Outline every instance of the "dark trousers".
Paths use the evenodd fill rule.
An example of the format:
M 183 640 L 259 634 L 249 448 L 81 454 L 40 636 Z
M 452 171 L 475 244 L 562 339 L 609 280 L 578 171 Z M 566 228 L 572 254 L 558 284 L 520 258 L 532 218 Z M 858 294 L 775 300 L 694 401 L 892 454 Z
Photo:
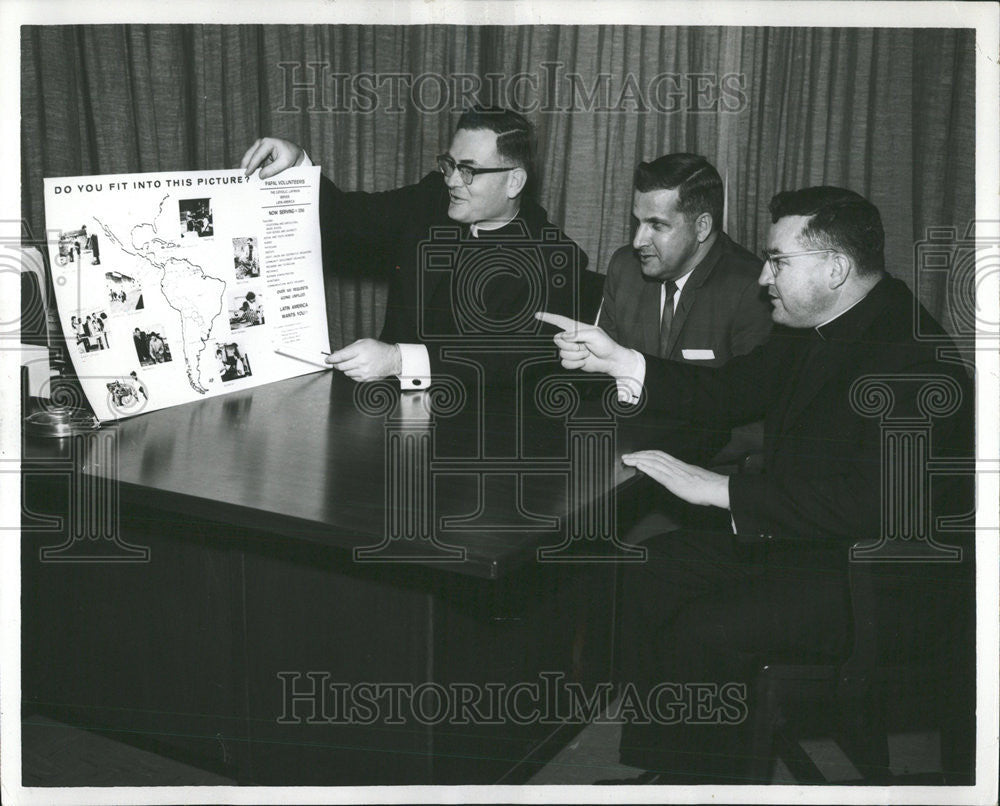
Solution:
M 619 757 L 624 764 L 664 773 L 667 780 L 695 783 L 745 783 L 749 729 L 754 719 L 751 685 L 761 657 L 779 657 L 804 662 L 821 662 L 844 657 L 849 629 L 849 596 L 846 578 L 846 548 L 807 549 L 777 545 L 747 547 L 737 543 L 727 530 L 681 530 L 652 538 L 644 544 L 650 552 L 646 563 L 627 567 L 624 576 L 623 640 L 621 661 L 623 692 L 633 689 L 641 701 L 658 700 L 642 713 L 652 719 L 631 719 L 625 710 Z

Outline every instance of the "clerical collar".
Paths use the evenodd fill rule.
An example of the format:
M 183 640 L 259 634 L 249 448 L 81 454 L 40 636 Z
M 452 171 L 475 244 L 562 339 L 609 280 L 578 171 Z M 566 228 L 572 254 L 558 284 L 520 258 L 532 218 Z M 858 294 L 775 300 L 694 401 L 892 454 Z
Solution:
M 868 323 L 866 313 L 876 303 L 866 304 L 881 297 L 881 289 L 885 287 L 887 278 L 885 276 L 869 290 L 867 294 L 858 300 L 849 307 L 832 318 L 814 328 L 815 332 L 824 340 L 849 340 L 856 337 Z
M 521 211 L 518 209 L 511 218 L 499 225 L 490 227 L 479 225 L 475 223 L 470 225 L 470 233 L 473 238 L 478 238 L 480 232 L 489 232 L 502 229 L 508 225 L 517 218 Z

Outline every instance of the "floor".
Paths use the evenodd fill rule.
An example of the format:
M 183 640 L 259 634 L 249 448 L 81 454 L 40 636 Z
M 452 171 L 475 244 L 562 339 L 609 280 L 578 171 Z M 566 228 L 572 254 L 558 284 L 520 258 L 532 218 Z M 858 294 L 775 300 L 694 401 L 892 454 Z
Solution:
M 22 720 L 22 765 L 24 786 L 133 786 L 234 785 L 236 781 L 137 748 L 104 735 L 78 729 L 44 717 L 32 716 Z
M 131 746 L 108 736 L 88 732 L 43 717 L 34 716 L 24 719 L 22 753 L 25 786 L 100 786 L 235 785 L 235 781 Z M 589 784 L 601 779 L 626 778 L 637 775 L 640 771 L 617 763 L 617 746 L 621 725 L 597 721 L 583 730 L 575 739 L 529 780 L 529 784 Z M 937 733 L 896 734 L 890 737 L 891 765 L 895 774 L 933 773 L 940 770 L 940 751 Z M 832 741 L 803 742 L 803 748 L 831 782 L 848 782 L 859 776 Z M 779 761 L 772 783 L 796 783 L 787 769 Z
M 590 784 L 597 780 L 627 778 L 637 776 L 641 770 L 619 764 L 617 760 L 617 747 L 620 734 L 620 724 L 595 722 L 587 727 L 551 761 L 529 780 L 529 784 Z M 895 775 L 906 775 L 941 772 L 939 736 L 935 731 L 889 735 L 890 768 Z M 800 743 L 803 748 L 830 783 L 858 781 L 861 776 L 833 741 L 818 740 Z M 793 784 L 797 781 L 779 759 L 775 767 L 771 784 Z

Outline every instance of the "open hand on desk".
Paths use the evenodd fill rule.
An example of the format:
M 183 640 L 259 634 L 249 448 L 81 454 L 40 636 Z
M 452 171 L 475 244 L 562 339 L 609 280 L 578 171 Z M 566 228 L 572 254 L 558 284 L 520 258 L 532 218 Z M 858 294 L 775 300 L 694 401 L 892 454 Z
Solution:
M 402 370 L 401 355 L 398 345 L 385 343 L 365 337 L 327 356 L 326 361 L 342 372 L 348 377 L 358 382 L 375 380 L 400 374 Z
M 569 369 L 580 369 L 587 372 L 607 374 L 615 378 L 628 378 L 634 369 L 634 361 L 630 351 L 613 340 L 599 327 L 576 321 L 561 315 L 544 312 L 535 313 L 537 319 L 562 329 L 563 332 L 554 335 L 554 341 L 559 348 L 562 367 Z
M 663 486 L 676 496 L 692 504 L 713 506 L 728 509 L 730 505 L 729 496 L 728 477 L 681 461 L 661 451 L 647 450 L 623 455 L 622 462 L 629 466 L 633 466 Z
M 303 163 L 305 156 L 304 150 L 296 144 L 279 138 L 266 137 L 259 139 L 247 150 L 242 159 L 240 166 L 248 177 L 255 169 L 260 168 L 259 178 L 264 179 L 274 176 L 288 168 L 298 166 Z

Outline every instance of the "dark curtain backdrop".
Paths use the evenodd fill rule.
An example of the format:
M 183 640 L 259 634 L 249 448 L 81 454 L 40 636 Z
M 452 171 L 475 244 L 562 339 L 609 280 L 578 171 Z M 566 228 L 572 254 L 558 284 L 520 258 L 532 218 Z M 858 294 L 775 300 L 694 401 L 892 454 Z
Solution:
M 631 175 L 636 162 L 672 151 L 699 151 L 715 163 L 727 183 L 727 230 L 737 241 L 758 252 L 768 227 L 767 200 L 778 190 L 818 183 L 846 185 L 871 198 L 883 213 L 890 271 L 913 284 L 913 246 L 928 226 L 965 228 L 975 215 L 974 31 L 968 30 L 725 28 L 593 26 L 458 27 L 436 26 L 154 26 L 51 26 L 22 28 L 22 198 L 24 215 L 33 233 L 44 233 L 43 177 L 236 167 L 245 149 L 259 135 L 272 134 L 300 142 L 333 180 L 346 189 L 383 190 L 416 180 L 433 167 L 433 157 L 447 145 L 460 105 L 438 103 L 439 77 L 481 80 L 480 100 L 523 103 L 538 128 L 541 203 L 590 256 L 592 268 L 604 272 L 611 252 L 630 238 Z M 377 280 L 338 279 L 329 323 L 334 347 L 380 330 L 385 295 Z M 401 100 L 391 97 L 384 83 L 373 112 L 341 112 L 337 74 L 356 78 L 362 73 L 432 75 L 423 81 L 423 109 L 411 102 L 408 85 Z M 924 303 L 948 325 L 944 276 L 919 284 Z M 324 90 L 289 92 L 290 81 L 310 82 Z M 551 77 L 561 92 L 546 97 L 546 81 Z M 664 72 L 680 76 L 656 83 Z

